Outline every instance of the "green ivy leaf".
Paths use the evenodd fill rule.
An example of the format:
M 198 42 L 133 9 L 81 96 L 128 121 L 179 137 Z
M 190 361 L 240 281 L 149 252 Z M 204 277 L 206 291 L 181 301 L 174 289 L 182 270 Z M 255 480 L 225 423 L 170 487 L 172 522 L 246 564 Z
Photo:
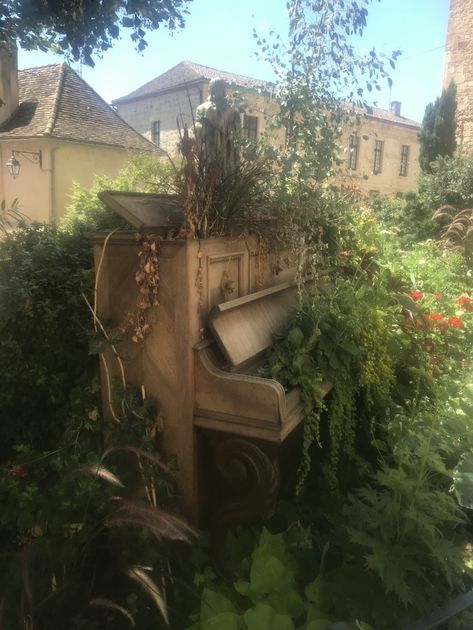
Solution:
M 240 630 L 242 627 L 242 619 L 236 614 L 232 612 L 223 612 L 201 624 L 202 630 Z
M 219 593 L 218 593 L 207 588 L 205 588 L 202 595 L 200 617 L 201 622 L 206 622 L 214 618 L 222 613 L 236 613 L 235 607 L 229 599 Z
M 249 595 L 250 587 L 250 583 L 246 581 L 237 581 L 235 582 L 234 583 L 234 587 L 237 592 L 241 595 L 243 596 L 247 596 Z
M 294 625 L 289 616 L 276 613 L 272 607 L 266 604 L 259 603 L 253 608 L 247 611 L 244 615 L 244 620 L 247 626 L 247 630 L 294 630 Z
M 282 589 L 286 583 L 286 576 L 287 572 L 285 567 L 279 559 L 262 552 L 253 562 L 250 573 L 250 585 L 252 592 L 265 594 Z
M 307 585 L 304 592 L 307 598 L 310 602 L 314 604 L 318 607 L 324 610 L 329 610 L 332 604 L 331 600 L 327 593 L 327 588 L 322 576 L 319 575 L 314 581 Z
M 309 622 L 306 626 L 306 630 L 326 630 L 330 627 L 331 621 L 327 619 L 316 619 L 318 620 L 313 620 Z
M 304 606 L 303 600 L 299 594 L 295 589 L 287 588 L 270 594 L 268 600 L 277 613 L 288 615 L 293 618 L 299 617 L 303 610 Z

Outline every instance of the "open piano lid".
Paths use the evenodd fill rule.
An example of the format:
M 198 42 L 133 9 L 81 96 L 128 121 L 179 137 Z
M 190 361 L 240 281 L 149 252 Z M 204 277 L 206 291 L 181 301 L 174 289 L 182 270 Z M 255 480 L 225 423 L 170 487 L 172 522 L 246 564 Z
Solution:
M 238 368 L 261 354 L 272 344 L 274 334 L 282 330 L 297 299 L 297 283 L 284 283 L 279 285 L 219 304 L 213 308 L 209 316 L 209 326 L 231 368 Z
M 108 207 L 137 229 L 149 228 L 168 231 L 173 228 L 181 228 L 184 224 L 184 213 L 181 202 L 176 196 L 151 193 L 143 193 L 116 191 L 102 191 L 98 196 Z

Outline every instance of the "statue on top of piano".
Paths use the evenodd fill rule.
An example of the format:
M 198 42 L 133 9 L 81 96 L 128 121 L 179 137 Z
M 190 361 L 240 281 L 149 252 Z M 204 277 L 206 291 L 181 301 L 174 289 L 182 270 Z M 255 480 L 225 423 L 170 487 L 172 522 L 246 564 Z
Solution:
M 226 95 L 227 84 L 224 80 L 218 78 L 210 80 L 208 100 L 196 108 L 195 135 L 198 153 L 207 165 L 217 165 L 221 167 L 223 176 L 233 171 L 240 160 L 239 147 L 239 139 L 241 131 L 240 115 L 238 109 L 233 106 Z

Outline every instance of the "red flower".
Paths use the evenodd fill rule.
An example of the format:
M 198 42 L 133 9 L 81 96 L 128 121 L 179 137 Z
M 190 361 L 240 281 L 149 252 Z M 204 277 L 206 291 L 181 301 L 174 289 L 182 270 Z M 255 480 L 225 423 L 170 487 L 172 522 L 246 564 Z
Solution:
M 458 298 L 457 299 L 456 301 L 461 308 L 468 311 L 473 311 L 473 300 L 468 296 L 463 295 Z
M 418 301 L 422 300 L 423 296 L 423 292 L 419 290 L 415 290 L 410 292 L 409 293 L 410 297 L 414 300 Z
M 434 294 L 434 298 L 438 301 L 440 301 L 442 298 L 442 294 L 439 292 L 435 292 Z
M 20 478 L 24 478 L 28 476 L 28 474 L 24 467 L 20 465 L 14 465 L 9 468 L 9 474 Z
M 464 328 L 464 323 L 462 319 L 458 317 L 454 316 L 448 318 L 448 324 L 454 328 Z
M 431 318 L 437 321 L 442 321 L 444 316 L 439 313 L 433 313 L 432 315 L 431 313 Z

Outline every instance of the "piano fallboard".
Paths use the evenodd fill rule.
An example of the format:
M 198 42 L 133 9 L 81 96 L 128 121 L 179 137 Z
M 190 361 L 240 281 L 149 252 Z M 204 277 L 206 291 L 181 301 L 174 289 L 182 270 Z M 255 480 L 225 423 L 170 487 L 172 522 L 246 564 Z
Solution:
M 251 375 L 232 372 L 222 369 L 219 365 L 215 344 L 212 340 L 207 340 L 195 346 L 195 401 L 194 424 L 199 427 L 237 434 L 242 436 L 274 442 L 282 442 L 304 418 L 304 411 L 299 390 L 294 389 L 286 393 L 283 386 L 275 380 Z

